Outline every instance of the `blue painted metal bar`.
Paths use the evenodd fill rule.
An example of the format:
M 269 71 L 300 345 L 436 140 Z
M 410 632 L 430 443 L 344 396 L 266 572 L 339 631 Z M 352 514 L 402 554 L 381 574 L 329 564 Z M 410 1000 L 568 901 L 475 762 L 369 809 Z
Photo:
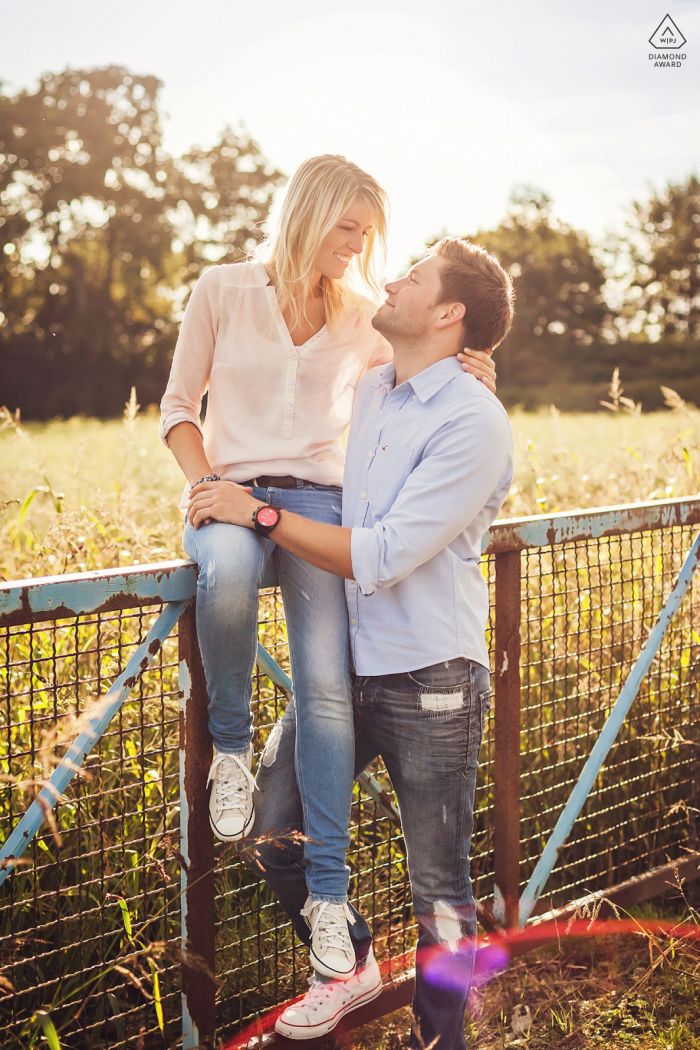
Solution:
M 43 578 L 33 578 L 0 584 L 0 626 L 97 613 L 161 601 L 165 602 L 189 600 L 195 596 L 197 570 L 194 562 L 179 560 L 141 566 Z
M 0 583 L 0 626 L 74 616 L 137 606 L 155 601 L 180 601 L 194 597 L 196 589 L 196 565 L 191 561 L 177 560 L 169 562 L 52 577 L 34 578 Z M 683 525 L 700 524 L 700 499 L 695 496 L 673 500 L 624 505 L 588 511 L 496 521 L 484 538 L 481 551 L 488 554 L 595 538 L 606 535 Z M 270 560 L 261 585 L 266 588 L 278 585 L 274 565 Z
M 624 685 L 560 816 L 520 900 L 519 921 L 523 926 L 530 916 L 557 859 L 558 854 L 582 808 L 647 673 L 659 649 L 665 633 L 690 585 L 700 559 L 700 533 L 698 533 L 687 555 L 666 601 Z
M 257 651 L 256 662 L 258 666 L 269 679 L 281 689 L 291 699 L 293 695 L 293 687 L 292 682 L 288 675 L 282 670 L 273 658 L 262 645 L 258 642 Z
M 39 577 L 0 583 L 0 627 L 104 612 L 162 601 L 167 602 L 192 599 L 196 594 L 197 568 L 194 562 L 186 560 L 175 560 L 168 562 L 50 577 Z M 261 584 L 262 588 L 276 587 L 278 582 L 274 565 L 268 561 Z
M 44 787 L 0 848 L 0 861 L 6 862 L 0 869 L 0 886 L 14 867 L 13 861 L 19 858 L 43 824 L 47 807 L 52 809 L 76 774 L 76 767 L 80 767 L 128 696 L 141 674 L 156 658 L 163 643 L 175 626 L 181 614 L 189 603 L 182 601 L 167 604 L 151 628 L 145 640 L 135 651 L 122 672 L 102 699 L 67 752 L 63 763 L 58 765 Z

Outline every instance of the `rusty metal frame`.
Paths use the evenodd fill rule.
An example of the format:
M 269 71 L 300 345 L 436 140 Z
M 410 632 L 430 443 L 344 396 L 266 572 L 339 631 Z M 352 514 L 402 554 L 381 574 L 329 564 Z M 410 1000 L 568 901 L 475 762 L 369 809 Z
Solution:
M 531 548 L 544 547 L 636 532 L 700 524 L 700 498 L 695 496 L 660 502 L 644 502 L 567 513 L 508 519 L 495 523 L 484 537 L 481 552 L 488 555 Z
M 215 1038 L 213 838 L 209 829 L 205 778 L 211 757 L 211 743 L 205 726 L 206 689 L 196 638 L 196 617 L 193 601 L 196 589 L 196 566 L 187 560 L 173 562 L 57 577 L 37 578 L 0 584 L 0 628 L 164 602 L 179 619 L 180 671 L 180 754 L 183 980 L 183 1048 L 213 1047 Z M 519 859 L 520 609 L 520 552 L 532 548 L 571 544 L 600 537 L 700 523 L 700 498 L 690 498 L 499 521 L 484 538 L 482 552 L 495 556 L 496 628 L 495 704 L 496 708 L 495 821 L 495 898 L 492 913 L 480 907 L 482 921 L 507 926 L 517 923 Z M 615 902 L 639 902 L 662 891 L 677 869 L 687 879 L 700 876 L 700 865 L 695 857 L 608 889 L 603 896 Z M 352 1028 L 411 1001 L 412 975 L 389 982 L 381 996 L 366 1008 L 352 1015 Z M 289 691 L 287 676 L 263 649 L 258 658 L 262 670 Z M 379 802 L 380 787 L 370 779 L 363 787 Z M 555 914 L 566 914 L 588 902 L 588 897 Z M 273 586 L 276 582 L 269 572 L 263 586 Z M 384 814 L 396 820 L 394 804 Z M 275 1037 L 265 1037 L 264 1045 L 275 1046 Z

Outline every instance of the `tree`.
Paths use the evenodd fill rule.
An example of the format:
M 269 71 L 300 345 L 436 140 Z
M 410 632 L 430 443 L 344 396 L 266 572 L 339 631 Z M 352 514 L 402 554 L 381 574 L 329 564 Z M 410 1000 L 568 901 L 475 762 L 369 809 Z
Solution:
M 213 261 L 233 261 L 254 245 L 282 175 L 268 164 L 249 135 L 226 129 L 220 142 L 210 150 L 196 149 L 176 160 L 163 149 L 157 98 L 161 83 L 153 76 L 134 76 L 122 67 L 44 75 L 36 91 L 0 98 L 0 288 L 3 314 L 0 332 L 0 400 L 33 416 L 83 412 L 109 415 L 118 411 L 135 383 L 143 400 L 157 400 L 165 383 L 178 318 L 189 290 L 204 266 Z
M 669 183 L 664 191 L 652 195 L 648 201 L 634 203 L 634 217 L 628 225 L 628 245 L 635 269 L 627 304 L 628 321 L 646 327 L 651 326 L 655 336 L 700 339 L 700 183 L 694 174 L 683 183 Z
M 589 358 L 598 357 L 600 344 L 610 332 L 611 315 L 603 299 L 604 271 L 595 259 L 588 237 L 551 217 L 551 200 L 544 192 L 524 186 L 513 193 L 506 219 L 493 231 L 480 231 L 470 239 L 492 251 L 513 278 L 516 297 L 514 325 L 498 351 L 499 379 L 504 386 L 544 384 L 555 378 L 568 379 L 585 374 Z

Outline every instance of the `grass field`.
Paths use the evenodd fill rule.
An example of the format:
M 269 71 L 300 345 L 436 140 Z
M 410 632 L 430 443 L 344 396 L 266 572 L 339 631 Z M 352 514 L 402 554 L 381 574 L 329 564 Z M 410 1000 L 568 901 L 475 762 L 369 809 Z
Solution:
M 18 427 L 7 414 L 0 429 L 0 577 L 10 579 L 157 561 L 181 556 L 181 518 L 176 508 L 184 480 L 172 456 L 158 439 L 158 418 L 153 410 L 142 414 L 133 402 L 121 420 L 104 421 L 80 418 Z M 700 492 L 700 412 L 679 402 L 674 411 L 639 416 L 619 406 L 617 411 L 594 414 L 560 414 L 555 408 L 536 414 L 517 411 L 511 414 L 516 451 L 514 484 L 500 516 L 509 517 L 688 495 Z

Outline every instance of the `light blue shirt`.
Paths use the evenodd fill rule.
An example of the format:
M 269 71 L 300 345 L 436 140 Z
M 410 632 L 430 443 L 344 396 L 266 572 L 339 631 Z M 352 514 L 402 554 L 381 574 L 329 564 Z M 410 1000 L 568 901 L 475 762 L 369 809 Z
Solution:
M 488 613 L 488 588 L 480 568 L 482 537 L 494 520 L 510 488 L 513 469 L 513 437 L 507 416 L 498 399 L 450 356 L 396 387 L 394 364 L 375 367 L 358 383 L 346 457 L 343 499 L 343 525 L 352 529 L 351 556 L 355 581 L 346 581 L 352 654 L 357 675 L 376 675 L 406 672 L 461 656 L 489 667 L 485 636 Z

